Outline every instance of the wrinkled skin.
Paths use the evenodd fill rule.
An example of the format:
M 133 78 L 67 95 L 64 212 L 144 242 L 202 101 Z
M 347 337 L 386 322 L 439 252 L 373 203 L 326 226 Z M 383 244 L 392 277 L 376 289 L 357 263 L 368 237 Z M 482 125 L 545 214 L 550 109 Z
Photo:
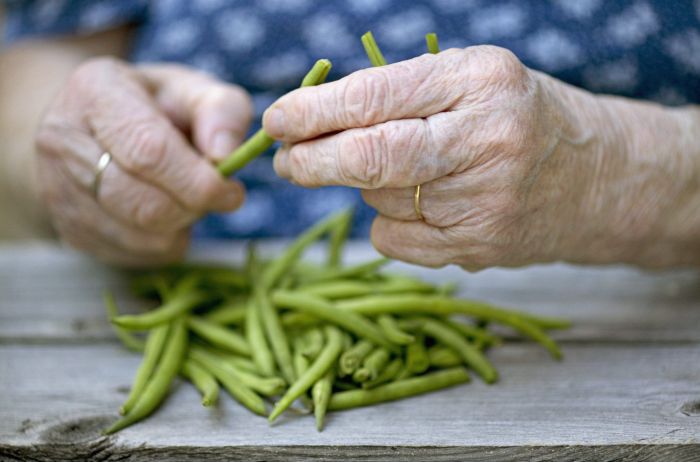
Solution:
M 227 211 L 236 209 L 243 202 L 244 190 L 238 182 L 223 179 L 212 165 L 240 144 L 252 117 L 252 105 L 246 93 L 238 87 L 225 84 L 203 74 L 182 67 L 159 65 L 134 67 L 110 58 L 97 58 L 86 62 L 73 73 L 46 112 L 36 134 L 37 166 L 43 196 L 55 227 L 63 240 L 108 262 L 131 266 L 155 265 L 179 260 L 187 249 L 189 225 L 207 211 Z M 113 154 L 113 160 L 105 169 L 97 197 L 92 196 L 91 187 L 98 158 L 104 150 Z
M 698 122 L 697 109 L 674 109 L 618 98 L 592 95 L 524 67 L 512 53 L 498 47 L 481 46 L 424 56 L 383 67 L 359 71 L 341 80 L 318 87 L 297 90 L 281 98 L 266 111 L 262 122 L 268 133 L 286 143 L 275 156 L 276 173 L 302 186 L 345 185 L 362 189 L 364 200 L 379 212 L 371 231 L 372 244 L 385 255 L 429 267 L 455 263 L 469 270 L 563 260 L 580 263 L 624 262 L 653 267 L 700 263 L 700 196 L 697 185 L 700 172 L 697 138 L 689 128 Z M 414 187 L 421 184 L 422 222 L 414 210 Z

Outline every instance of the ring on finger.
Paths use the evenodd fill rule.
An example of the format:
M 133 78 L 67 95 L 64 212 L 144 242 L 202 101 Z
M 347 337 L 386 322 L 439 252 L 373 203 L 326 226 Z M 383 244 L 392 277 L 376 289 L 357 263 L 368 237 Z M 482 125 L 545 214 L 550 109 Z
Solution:
M 98 198 L 99 190 L 101 183 L 102 177 L 105 170 L 112 161 L 112 156 L 109 152 L 105 151 L 101 155 L 98 160 L 94 173 L 94 176 L 91 185 L 91 193 L 96 200 Z
M 420 185 L 416 185 L 414 193 L 414 208 L 417 218 L 421 221 L 425 221 L 422 212 L 420 203 L 421 185 L 419 184 Z

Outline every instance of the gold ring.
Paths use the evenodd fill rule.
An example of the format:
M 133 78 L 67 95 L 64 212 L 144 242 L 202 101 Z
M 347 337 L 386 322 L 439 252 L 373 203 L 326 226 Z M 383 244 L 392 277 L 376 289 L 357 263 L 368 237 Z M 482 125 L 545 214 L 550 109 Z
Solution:
M 414 195 L 414 209 L 418 219 L 424 222 L 424 218 L 421 209 L 420 203 L 420 199 L 421 185 L 419 184 L 420 185 L 416 185 Z
M 95 199 L 99 198 L 98 197 L 102 177 L 105 170 L 110 163 L 112 159 L 112 155 L 108 152 L 104 151 L 101 155 L 98 160 L 95 170 L 94 178 L 91 185 L 91 191 Z

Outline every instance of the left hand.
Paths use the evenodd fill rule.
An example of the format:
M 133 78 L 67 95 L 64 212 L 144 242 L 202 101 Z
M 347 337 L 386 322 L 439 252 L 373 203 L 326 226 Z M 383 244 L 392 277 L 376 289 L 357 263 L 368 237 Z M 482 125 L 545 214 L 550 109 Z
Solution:
M 586 125 L 598 115 L 596 98 L 525 67 L 507 50 L 487 45 L 429 55 L 378 68 L 365 69 L 330 84 L 296 90 L 282 97 L 265 112 L 263 126 L 270 135 L 286 143 L 275 156 L 276 173 L 302 186 L 344 185 L 361 188 L 364 200 L 379 211 L 371 232 L 372 243 L 382 254 L 430 267 L 454 263 L 472 271 L 490 266 L 516 266 L 541 261 L 582 259 L 577 253 L 587 230 L 580 213 L 585 201 L 597 202 L 593 178 L 600 145 L 586 139 L 586 133 L 605 131 L 605 120 L 594 126 Z M 421 185 L 420 206 L 424 219 L 420 221 L 414 208 L 415 185 Z M 606 149 L 618 150 L 618 146 L 606 145 Z

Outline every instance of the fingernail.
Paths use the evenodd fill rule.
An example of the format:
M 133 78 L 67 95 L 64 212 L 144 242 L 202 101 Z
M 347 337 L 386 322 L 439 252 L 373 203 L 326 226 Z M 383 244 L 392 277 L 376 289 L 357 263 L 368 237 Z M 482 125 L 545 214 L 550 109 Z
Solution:
M 240 142 L 239 137 L 230 132 L 225 130 L 222 130 L 215 133 L 211 141 L 209 153 L 215 160 L 222 160 L 231 153 Z
M 273 167 L 277 175 L 288 180 L 289 176 L 289 163 L 287 149 L 286 151 L 285 146 L 281 147 L 275 152 L 273 160 Z
M 283 138 L 285 131 L 285 117 L 284 112 L 278 108 L 274 108 L 267 111 L 263 118 L 263 123 L 264 127 L 268 134 L 274 138 Z

